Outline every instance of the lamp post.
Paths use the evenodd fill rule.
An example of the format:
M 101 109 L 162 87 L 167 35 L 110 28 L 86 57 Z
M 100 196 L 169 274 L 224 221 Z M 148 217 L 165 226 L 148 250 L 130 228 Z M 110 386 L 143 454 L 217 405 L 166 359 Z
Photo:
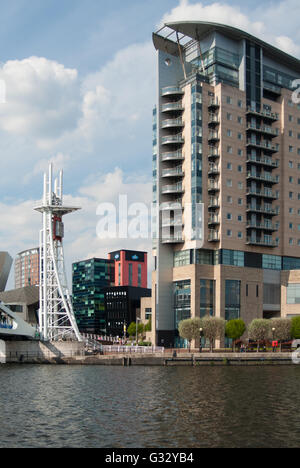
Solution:
M 199 351 L 201 354 L 202 350 L 202 340 L 203 332 L 203 328 L 201 328 L 199 329 L 200 335 L 200 340 Z
M 274 340 L 275 330 L 277 329 L 273 328 L 272 329 L 272 335 L 273 343 L 272 344 L 273 352 L 275 352 Z
M 137 317 L 136 318 L 136 346 L 138 346 L 138 338 L 137 340 L 138 332 L 138 322 L 142 320 L 141 319 Z

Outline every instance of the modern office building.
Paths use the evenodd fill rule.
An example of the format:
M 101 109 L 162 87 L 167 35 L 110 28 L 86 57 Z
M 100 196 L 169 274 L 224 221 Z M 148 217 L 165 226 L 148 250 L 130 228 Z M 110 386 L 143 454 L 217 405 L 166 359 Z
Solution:
M 28 286 L 26 287 L 0 293 L 0 301 L 4 302 L 9 308 L 13 312 L 18 313 L 18 316 L 33 327 L 37 327 L 39 322 L 38 316 L 39 304 L 39 288 L 36 286 Z
M 99 334 L 106 334 L 106 319 L 104 295 L 104 289 L 114 285 L 114 261 L 105 259 L 93 258 L 88 260 L 79 262 L 73 264 L 73 293 L 72 295 L 74 312 L 79 330 L 84 333 Z
M 17 254 L 15 261 L 15 288 L 17 289 L 29 286 L 34 286 L 39 285 L 39 248 L 32 248 L 34 249 L 29 249 Z
M 178 334 L 178 322 L 189 317 L 211 315 L 223 317 L 227 320 L 240 317 L 248 323 L 254 318 L 299 315 L 300 291 L 300 258 L 300 105 L 293 96 L 295 80 L 300 77 L 300 61 L 280 50 L 247 33 L 225 25 L 203 22 L 170 22 L 153 35 L 158 67 L 157 101 L 153 114 L 153 168 L 154 174 L 153 193 L 156 206 L 157 239 L 154 244 L 156 270 L 153 276 L 152 310 L 155 317 L 156 344 L 168 346 L 183 346 Z
M 147 297 L 147 298 L 151 297 L 151 289 L 128 286 L 117 286 L 105 289 L 105 304 L 107 327 L 106 326 L 108 336 L 115 336 L 124 337 L 124 325 L 128 330 L 128 327 L 131 323 L 136 321 L 139 316 L 141 305 L 141 298 Z
M 11 257 L 8 253 L 9 252 L 0 252 L 0 292 L 5 290 L 8 279 L 13 261 Z
M 132 286 L 140 288 L 147 288 L 147 253 L 145 252 L 124 250 L 120 250 L 115 252 L 109 253 L 109 258 L 115 261 L 115 286 Z

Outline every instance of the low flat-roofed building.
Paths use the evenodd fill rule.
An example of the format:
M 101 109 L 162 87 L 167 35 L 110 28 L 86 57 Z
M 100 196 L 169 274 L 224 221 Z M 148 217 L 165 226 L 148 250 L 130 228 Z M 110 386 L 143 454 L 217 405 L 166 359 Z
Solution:
M 0 301 L 4 302 L 9 308 L 13 312 L 20 314 L 20 318 L 21 318 L 28 323 L 33 326 L 37 326 L 38 324 L 39 295 L 39 288 L 36 286 L 28 286 L 26 287 L 0 293 Z

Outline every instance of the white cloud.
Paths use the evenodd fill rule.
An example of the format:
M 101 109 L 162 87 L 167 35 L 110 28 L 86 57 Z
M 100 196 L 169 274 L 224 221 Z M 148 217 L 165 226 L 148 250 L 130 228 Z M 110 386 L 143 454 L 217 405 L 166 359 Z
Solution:
M 298 21 L 300 13 L 300 4 L 298 0 L 286 0 L 277 4 L 273 2 L 268 6 L 254 8 L 247 14 L 243 12 L 243 7 L 232 6 L 225 2 L 216 2 L 206 5 L 200 2 L 191 4 L 188 0 L 181 0 L 180 4 L 164 15 L 161 24 L 178 21 L 207 21 L 230 25 L 250 33 L 272 44 L 293 55 L 300 55 L 300 46 L 290 37 L 295 37 L 299 34 Z
M 66 132 L 75 128 L 80 114 L 80 108 L 81 98 L 77 71 L 73 69 L 68 69 L 57 62 L 37 57 L 31 57 L 26 59 L 9 61 L 0 67 L 0 79 L 6 83 L 6 103 L 0 106 L 0 128 L 11 135 L 33 137 L 38 145 L 45 146 L 51 140 L 57 139 Z

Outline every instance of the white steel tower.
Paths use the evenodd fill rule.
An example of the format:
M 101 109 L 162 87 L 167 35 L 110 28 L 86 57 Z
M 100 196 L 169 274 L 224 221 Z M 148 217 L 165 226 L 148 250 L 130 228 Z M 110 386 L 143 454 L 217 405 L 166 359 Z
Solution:
M 49 175 L 47 180 L 47 174 L 44 174 L 44 181 L 43 204 L 34 209 L 43 214 L 43 228 L 40 233 L 40 300 L 39 323 L 41 338 L 46 341 L 57 341 L 63 339 L 74 339 L 82 342 L 75 318 L 66 279 L 63 248 L 64 226 L 62 220 L 62 216 L 81 209 L 77 207 L 69 207 L 63 206 L 63 172 L 60 171 L 59 179 L 55 179 L 53 188 L 53 172 L 52 163 L 49 166 Z

